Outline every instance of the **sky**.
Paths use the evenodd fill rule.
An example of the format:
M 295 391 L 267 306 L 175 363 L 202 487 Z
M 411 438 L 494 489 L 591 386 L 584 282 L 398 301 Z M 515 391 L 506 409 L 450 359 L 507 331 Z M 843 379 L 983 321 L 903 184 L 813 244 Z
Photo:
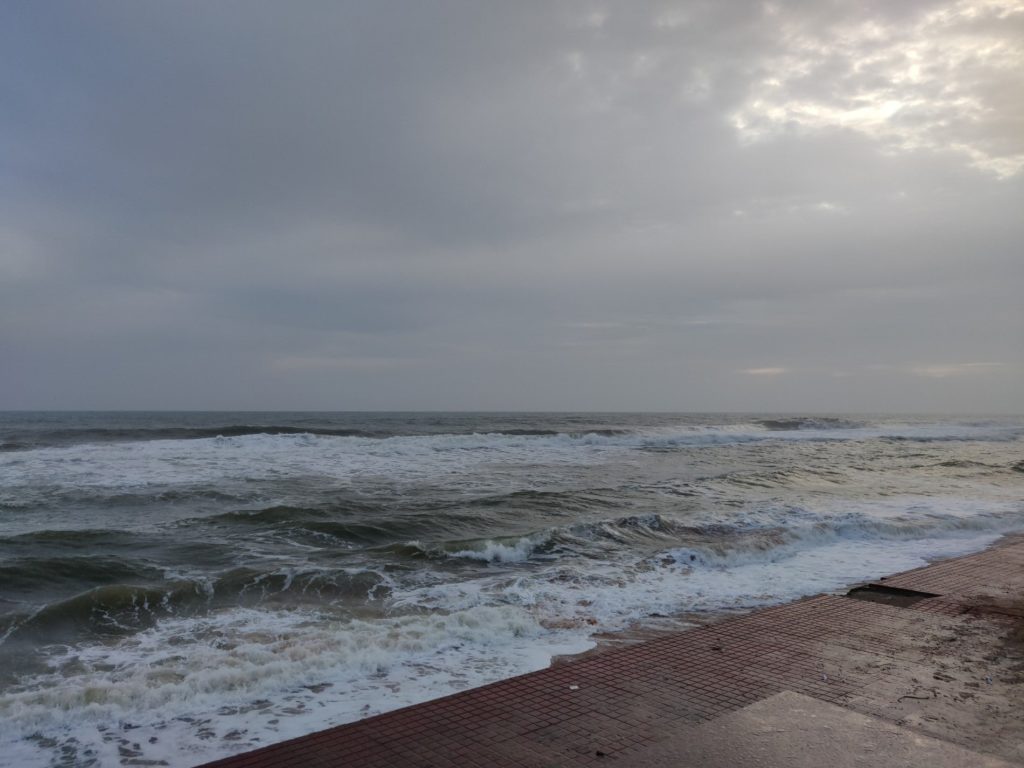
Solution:
M 826 0 L 698 2 L 268 2 L 252 0 L 44 2 L 9 0 L 0 14 L 0 409 L 597 410 L 1022 413 L 1024 402 L 1024 0 Z

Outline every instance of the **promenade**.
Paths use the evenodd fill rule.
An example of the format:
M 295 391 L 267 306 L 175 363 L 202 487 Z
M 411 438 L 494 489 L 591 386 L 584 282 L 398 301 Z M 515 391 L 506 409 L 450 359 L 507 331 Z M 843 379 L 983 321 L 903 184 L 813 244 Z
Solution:
M 316 733 L 208 764 L 207 768 L 448 767 L 690 766 L 992 766 L 1024 765 L 1024 537 L 1008 537 L 984 552 L 936 563 L 855 588 L 847 596 L 822 595 L 632 645 L 580 657 L 537 672 Z

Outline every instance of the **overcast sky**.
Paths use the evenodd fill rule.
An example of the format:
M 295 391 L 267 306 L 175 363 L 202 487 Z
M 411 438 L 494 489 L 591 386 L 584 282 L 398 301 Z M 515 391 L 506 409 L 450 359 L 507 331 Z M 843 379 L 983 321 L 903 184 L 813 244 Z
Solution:
M 1024 3 L 1020 0 L 611 3 L 561 2 L 55 2 L 8 0 L 0 15 L 0 409 L 417 409 L 909 411 L 1024 412 Z

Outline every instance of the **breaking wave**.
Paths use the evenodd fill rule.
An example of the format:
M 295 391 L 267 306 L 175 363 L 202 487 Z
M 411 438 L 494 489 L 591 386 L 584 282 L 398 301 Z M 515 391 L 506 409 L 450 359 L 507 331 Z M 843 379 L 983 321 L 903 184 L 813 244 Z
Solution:
M 554 414 L 222 414 L 0 415 L 0 644 L 0 749 L 15 765 L 192 764 L 545 666 L 554 654 L 585 650 L 596 633 L 685 622 L 826 591 L 983 547 L 1003 533 L 1023 529 L 1024 422 L 1019 419 L 945 419 L 792 415 Z

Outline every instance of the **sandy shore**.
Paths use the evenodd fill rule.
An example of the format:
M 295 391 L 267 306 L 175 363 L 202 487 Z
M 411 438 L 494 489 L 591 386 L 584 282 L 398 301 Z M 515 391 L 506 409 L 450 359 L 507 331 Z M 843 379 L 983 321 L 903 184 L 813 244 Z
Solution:
M 843 595 L 822 595 L 685 631 L 668 631 L 603 643 L 599 652 L 564 660 L 547 669 L 208 764 L 219 768 L 356 765 L 363 766 L 556 766 L 614 764 L 618 766 L 699 765 L 745 766 L 798 765 L 865 766 L 1024 765 L 1024 537 L 1007 537 L 988 550 L 884 578 Z

